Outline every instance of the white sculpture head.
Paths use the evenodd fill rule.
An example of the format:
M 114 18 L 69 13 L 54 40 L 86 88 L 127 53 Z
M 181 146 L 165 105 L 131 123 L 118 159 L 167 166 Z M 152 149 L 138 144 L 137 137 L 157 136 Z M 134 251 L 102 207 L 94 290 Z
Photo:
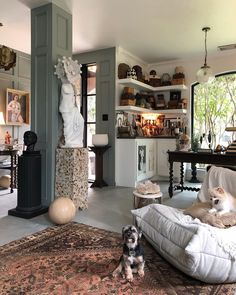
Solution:
M 59 79 L 61 79 L 62 83 L 70 83 L 73 85 L 75 85 L 78 80 L 80 80 L 80 74 L 81 72 L 80 67 L 81 67 L 77 60 L 73 61 L 71 57 L 66 57 L 64 55 L 62 59 L 58 58 L 58 62 L 57 65 L 53 66 L 55 67 L 55 71 L 54 74 L 58 76 Z

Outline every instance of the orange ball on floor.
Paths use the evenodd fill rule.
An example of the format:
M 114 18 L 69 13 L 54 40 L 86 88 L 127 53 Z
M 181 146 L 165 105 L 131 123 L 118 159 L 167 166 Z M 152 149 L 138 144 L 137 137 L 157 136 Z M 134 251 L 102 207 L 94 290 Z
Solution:
M 49 218 L 56 224 L 65 224 L 73 220 L 75 216 L 76 212 L 76 208 L 72 200 L 68 198 L 64 197 L 60 197 L 56 199 L 50 204 L 49 211 L 48 210 L 49 216 Z

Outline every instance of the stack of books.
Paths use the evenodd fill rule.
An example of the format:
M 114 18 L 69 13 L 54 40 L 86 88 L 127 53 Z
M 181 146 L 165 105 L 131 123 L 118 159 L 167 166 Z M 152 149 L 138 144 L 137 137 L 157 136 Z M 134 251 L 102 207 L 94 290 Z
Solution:
M 236 154 L 236 141 L 234 141 L 227 147 L 226 154 Z
M 209 148 L 210 149 L 206 148 L 198 148 L 197 151 L 199 153 L 213 153 L 213 150 Z

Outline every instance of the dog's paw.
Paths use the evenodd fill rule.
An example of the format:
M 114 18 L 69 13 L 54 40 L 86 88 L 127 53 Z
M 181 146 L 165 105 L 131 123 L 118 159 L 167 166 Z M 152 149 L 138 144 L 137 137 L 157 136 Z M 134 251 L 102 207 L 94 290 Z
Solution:
M 133 275 L 127 275 L 127 278 L 126 276 L 127 281 L 132 282 L 133 282 Z
M 121 272 L 117 269 L 112 272 L 112 276 L 116 278 L 117 276 L 118 278 L 118 276 L 120 273 Z
M 140 269 L 139 271 L 138 269 L 138 274 L 140 277 L 144 277 L 144 270 Z
M 218 212 L 218 216 L 221 216 L 225 214 L 225 213 L 229 213 L 227 211 L 223 210 L 222 210 Z
M 210 213 L 216 213 L 218 211 L 214 208 L 211 209 L 207 211 Z

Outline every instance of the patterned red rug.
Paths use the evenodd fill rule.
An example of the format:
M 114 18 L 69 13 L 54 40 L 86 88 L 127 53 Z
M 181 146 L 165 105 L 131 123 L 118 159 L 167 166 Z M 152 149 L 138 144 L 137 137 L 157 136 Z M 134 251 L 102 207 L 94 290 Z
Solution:
M 236 284 L 214 285 L 205 284 L 189 277 L 177 270 L 160 257 L 149 244 L 143 241 L 145 252 L 145 258 L 146 262 L 145 271 L 145 277 L 141 278 L 136 275 L 133 283 L 130 283 L 121 277 L 113 278 L 111 274 L 117 265 L 122 251 L 122 243 L 120 234 L 110 232 L 85 225 L 76 223 L 70 223 L 63 226 L 56 226 L 45 230 L 25 238 L 0 247 L 0 294 L 21 295 L 29 294 L 36 295 L 56 294 L 54 295 L 122 294 L 149 295 L 147 294 L 169 295 L 182 294 L 180 295 L 201 294 L 224 294 L 233 295 L 236 291 Z

